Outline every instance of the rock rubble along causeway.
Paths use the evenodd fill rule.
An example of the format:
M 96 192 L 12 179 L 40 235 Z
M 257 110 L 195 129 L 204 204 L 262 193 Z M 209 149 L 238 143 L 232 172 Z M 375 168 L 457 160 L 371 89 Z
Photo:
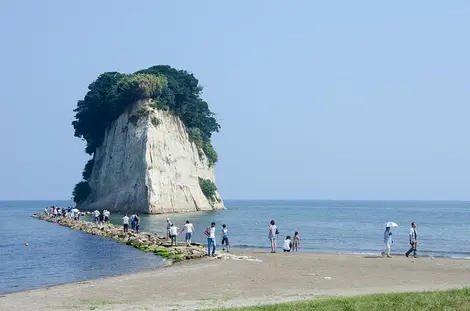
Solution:
M 174 262 L 205 257 L 206 253 L 202 245 L 196 244 L 187 247 L 185 243 L 178 244 L 177 246 L 172 246 L 166 238 L 149 232 L 130 232 L 124 233 L 122 227 L 111 224 L 98 225 L 94 223 L 86 221 L 76 221 L 66 217 L 51 217 L 45 214 L 33 214 L 33 218 L 56 223 L 62 226 L 68 227 L 75 230 L 79 230 L 90 234 L 110 238 L 120 243 L 132 246 L 144 252 L 151 252 Z

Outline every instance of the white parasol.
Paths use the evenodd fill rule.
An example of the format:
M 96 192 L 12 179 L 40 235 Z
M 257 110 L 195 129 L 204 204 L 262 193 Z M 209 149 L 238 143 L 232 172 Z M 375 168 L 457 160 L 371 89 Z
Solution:
M 394 222 L 387 222 L 385 225 L 385 227 L 391 227 L 389 228 L 399 227 L 397 226 L 399 225 Z

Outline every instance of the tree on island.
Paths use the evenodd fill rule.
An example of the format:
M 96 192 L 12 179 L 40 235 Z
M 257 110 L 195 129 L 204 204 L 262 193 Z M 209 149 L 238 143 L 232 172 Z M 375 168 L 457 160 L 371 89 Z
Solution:
M 102 74 L 88 86 L 88 91 L 83 100 L 79 100 L 75 110 L 75 119 L 72 123 L 75 131 L 74 136 L 87 141 L 85 150 L 87 154 L 93 155 L 104 139 L 106 128 L 137 101 L 145 99 L 153 99 L 155 108 L 172 112 L 177 115 L 186 126 L 190 140 L 198 146 L 199 152 L 203 152 L 207 157 L 211 166 L 217 162 L 218 156 L 211 143 L 212 133 L 219 131 L 220 126 L 208 106 L 207 102 L 201 98 L 203 88 L 199 85 L 199 81 L 191 74 L 184 70 L 178 70 L 166 65 L 161 65 L 138 71 L 133 74 L 124 74 L 117 72 L 107 72 Z M 88 183 L 93 167 L 93 157 L 87 163 L 82 174 L 83 180 L 74 186 L 73 199 L 76 204 L 84 201 L 90 193 L 91 189 Z M 152 120 L 152 123 L 157 122 L 159 120 Z M 134 119 L 140 116 L 135 114 Z

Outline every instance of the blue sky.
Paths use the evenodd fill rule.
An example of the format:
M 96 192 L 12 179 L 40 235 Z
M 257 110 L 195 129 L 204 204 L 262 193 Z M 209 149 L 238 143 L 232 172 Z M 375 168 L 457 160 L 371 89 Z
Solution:
M 89 84 L 103 71 L 119 71 L 129 73 L 158 64 L 166 64 L 193 72 L 205 88 L 204 97 L 218 117 L 223 130 L 213 138 L 219 156 L 216 178 L 222 197 L 242 199 L 395 199 L 470 200 L 470 144 L 467 137 L 470 130 L 470 56 L 470 3 L 466 1 L 196 1 L 44 1 L 1 1 L 0 6 L 1 64 L 0 119 L 0 199 L 68 199 L 87 159 L 83 142 L 73 136 L 71 124 L 77 100 L 83 98 Z

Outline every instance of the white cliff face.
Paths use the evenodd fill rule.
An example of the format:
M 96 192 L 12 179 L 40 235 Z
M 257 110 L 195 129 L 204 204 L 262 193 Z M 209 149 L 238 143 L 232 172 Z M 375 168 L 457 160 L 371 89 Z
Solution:
M 106 132 L 102 145 L 95 152 L 93 169 L 89 182 L 92 191 L 88 199 L 80 205 L 86 210 L 102 209 L 106 208 L 112 212 L 134 212 L 155 214 L 211 210 L 225 207 L 218 193 L 215 200 L 208 200 L 203 193 L 199 184 L 199 178 L 208 179 L 215 183 L 214 167 L 209 167 L 209 162 L 204 153 L 199 151 L 196 145 L 190 141 L 185 127 L 180 119 L 168 112 L 150 108 L 149 101 L 141 101 L 114 121 Z M 136 112 L 143 109 L 150 110 L 150 115 L 140 117 L 136 123 L 131 121 Z

